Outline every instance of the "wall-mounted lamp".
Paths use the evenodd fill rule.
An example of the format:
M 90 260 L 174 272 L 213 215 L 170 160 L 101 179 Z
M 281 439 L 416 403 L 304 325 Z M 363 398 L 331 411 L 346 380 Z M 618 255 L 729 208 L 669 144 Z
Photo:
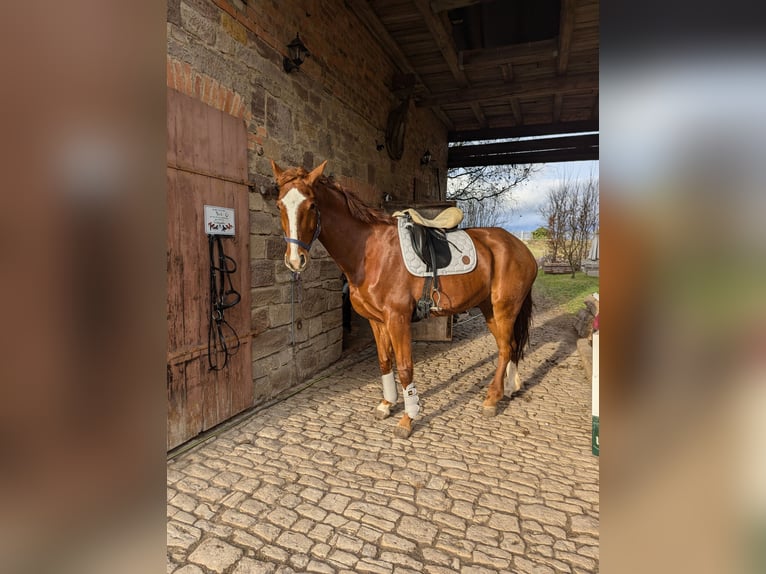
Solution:
M 298 70 L 304 61 L 310 54 L 310 53 L 300 38 L 298 32 L 295 38 L 287 45 L 289 56 L 285 56 L 283 60 L 283 65 L 285 72 L 290 73 L 291 71 Z
M 420 165 L 422 166 L 426 166 L 430 164 L 432 158 L 431 154 L 429 150 L 426 150 L 420 160 Z

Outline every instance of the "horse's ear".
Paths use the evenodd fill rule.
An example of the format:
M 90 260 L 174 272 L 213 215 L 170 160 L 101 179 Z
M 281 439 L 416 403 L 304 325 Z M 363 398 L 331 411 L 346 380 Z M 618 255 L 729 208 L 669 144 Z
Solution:
M 325 161 L 313 170 L 308 174 L 307 178 L 309 185 L 313 185 L 316 180 L 322 175 L 327 163 L 327 159 Z
M 274 160 L 271 160 L 271 164 L 274 175 L 277 180 L 283 172 L 283 170 L 278 166 Z

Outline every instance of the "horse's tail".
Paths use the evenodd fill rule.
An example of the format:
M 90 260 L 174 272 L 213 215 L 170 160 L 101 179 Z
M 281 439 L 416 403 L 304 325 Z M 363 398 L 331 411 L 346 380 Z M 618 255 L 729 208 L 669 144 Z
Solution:
M 517 365 L 520 360 L 524 358 L 524 349 L 527 345 L 529 341 L 529 330 L 531 322 L 533 304 L 531 287 L 523 302 L 514 324 L 513 331 L 513 342 L 516 344 L 512 346 L 511 360 Z

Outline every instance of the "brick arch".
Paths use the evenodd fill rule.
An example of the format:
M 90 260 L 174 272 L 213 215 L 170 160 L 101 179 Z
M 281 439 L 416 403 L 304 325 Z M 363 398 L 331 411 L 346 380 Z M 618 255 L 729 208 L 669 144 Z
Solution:
M 176 59 L 167 55 L 167 87 L 199 100 L 216 109 L 241 119 L 250 120 L 251 114 L 242 95 L 223 85 L 217 80 L 192 68 L 190 64 Z

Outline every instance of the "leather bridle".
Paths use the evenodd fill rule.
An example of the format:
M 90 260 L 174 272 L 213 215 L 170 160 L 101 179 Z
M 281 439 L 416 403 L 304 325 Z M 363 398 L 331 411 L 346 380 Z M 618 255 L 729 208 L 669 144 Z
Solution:
M 291 238 L 286 235 L 283 236 L 283 238 L 288 244 L 291 243 L 295 244 L 301 247 L 308 252 L 311 248 L 312 244 L 316 241 L 319 236 L 321 232 L 321 220 L 320 213 L 318 207 L 316 208 L 317 220 L 317 225 L 313 236 L 311 240 L 308 244 L 298 239 Z

